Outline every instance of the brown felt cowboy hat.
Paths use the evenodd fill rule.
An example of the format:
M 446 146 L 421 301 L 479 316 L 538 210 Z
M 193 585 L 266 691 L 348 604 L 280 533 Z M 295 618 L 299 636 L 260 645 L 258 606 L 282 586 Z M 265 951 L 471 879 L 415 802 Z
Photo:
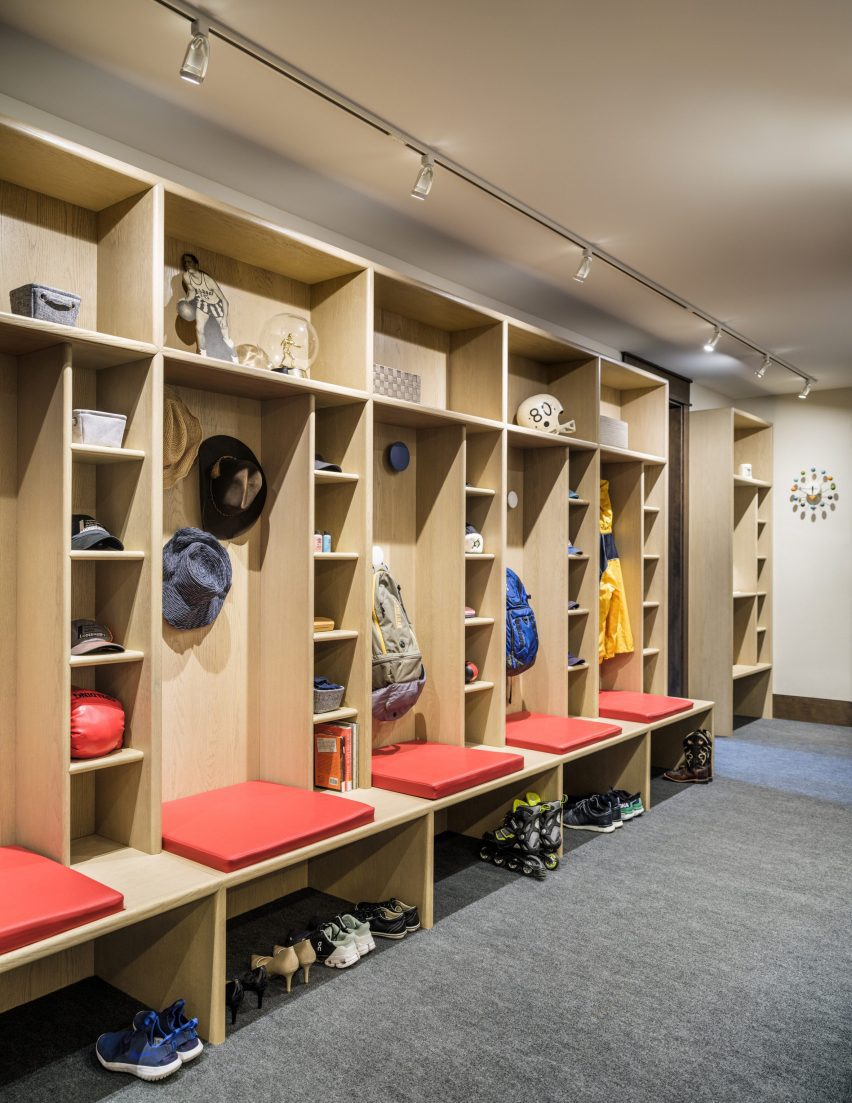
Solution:
M 258 519 L 264 507 L 267 491 L 265 475 L 254 453 L 242 442 L 230 436 L 218 435 L 204 440 L 199 451 L 199 472 L 202 524 L 203 529 L 221 539 L 232 539 L 248 531 Z
M 202 437 L 201 423 L 191 412 L 177 395 L 166 393 L 164 400 L 163 423 L 163 484 L 166 489 L 170 488 L 187 476 L 197 456 Z

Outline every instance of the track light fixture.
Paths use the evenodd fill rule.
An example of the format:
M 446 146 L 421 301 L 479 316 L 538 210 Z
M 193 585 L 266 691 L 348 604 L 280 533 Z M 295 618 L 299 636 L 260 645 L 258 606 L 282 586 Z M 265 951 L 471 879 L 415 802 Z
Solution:
M 209 60 L 210 49 L 207 25 L 199 20 L 191 20 L 191 36 L 180 71 L 181 79 L 200 86 L 206 76 Z
M 710 353 L 714 352 L 721 336 L 721 327 L 717 325 L 714 330 L 712 337 L 708 338 L 703 347 L 705 352 Z
M 812 384 L 810 380 L 806 379 L 802 388 L 798 395 L 799 399 L 807 399 L 810 393 Z
M 592 265 L 593 257 L 593 253 L 588 249 L 584 249 L 581 262 L 573 278 L 576 282 L 585 282 L 589 274 Z
M 424 153 L 421 157 L 421 163 L 416 180 L 411 192 L 412 197 L 421 201 L 426 199 L 430 192 L 434 178 L 434 160 L 432 155 Z
M 767 371 L 771 364 L 771 358 L 767 355 L 766 355 L 760 367 L 755 370 L 755 374 L 758 379 L 763 379 Z

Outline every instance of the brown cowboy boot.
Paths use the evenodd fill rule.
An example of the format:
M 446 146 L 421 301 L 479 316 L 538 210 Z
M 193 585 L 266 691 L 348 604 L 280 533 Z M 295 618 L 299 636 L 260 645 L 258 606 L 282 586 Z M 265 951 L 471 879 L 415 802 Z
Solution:
M 684 741 L 684 764 L 672 770 L 666 772 L 663 776 L 667 780 L 678 783 L 695 783 L 704 784 L 712 781 L 712 738 L 706 730 L 700 730 L 687 736 Z

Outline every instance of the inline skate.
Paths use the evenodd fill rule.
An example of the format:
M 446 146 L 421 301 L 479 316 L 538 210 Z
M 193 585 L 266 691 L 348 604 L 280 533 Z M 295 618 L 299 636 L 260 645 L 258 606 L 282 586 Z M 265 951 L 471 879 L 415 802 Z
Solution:
M 542 881 L 546 878 L 547 867 L 542 856 L 542 839 L 541 835 L 542 813 L 539 805 L 532 805 L 521 799 L 515 799 L 511 812 L 507 813 L 501 826 L 493 831 L 488 831 L 484 834 L 479 852 L 480 859 Z

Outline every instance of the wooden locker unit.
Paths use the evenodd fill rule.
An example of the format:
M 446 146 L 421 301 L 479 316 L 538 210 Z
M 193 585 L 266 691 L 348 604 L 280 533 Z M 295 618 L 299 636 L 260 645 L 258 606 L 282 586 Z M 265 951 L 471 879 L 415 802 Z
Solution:
M 83 294 L 79 325 L 71 328 L 0 313 L 0 689 L 14 706 L 0 738 L 0 845 L 20 844 L 74 867 L 125 893 L 125 912 L 0 958 L 0 1008 L 94 973 L 155 1004 L 185 993 L 211 1041 L 222 1040 L 226 920 L 308 885 L 357 897 L 411 896 L 432 925 L 433 833 L 447 827 L 476 835 L 498 819 L 525 785 L 558 798 L 570 757 L 577 782 L 614 772 L 627 788 L 646 788 L 651 732 L 628 724 L 622 739 L 566 757 L 525 750 L 520 773 L 433 802 L 371 788 L 371 751 L 410 739 L 503 748 L 506 710 L 597 717 L 599 685 L 665 692 L 667 384 L 639 369 L 612 362 L 529 325 L 473 305 L 181 187 L 7 122 L 0 126 L 5 182 L 0 185 L 0 295 L 32 279 Z M 336 799 L 368 800 L 375 808 L 375 823 L 225 875 L 161 851 L 161 802 L 257 778 L 312 789 L 314 726 L 331 718 L 358 722 L 361 755 L 356 789 Z M 177 394 L 201 423 L 203 435 L 235 435 L 255 452 L 268 480 L 264 514 L 248 533 L 226 542 L 234 579 L 222 612 L 207 628 L 179 631 L 162 619 L 161 548 L 177 529 L 201 524 L 198 466 L 172 488 L 161 488 L 164 394 Z M 311 318 L 321 350 L 307 380 L 198 355 L 193 326 L 177 320 L 182 252 L 194 253 L 228 298 L 234 344 L 257 343 L 263 322 L 281 311 Z M 427 685 L 415 709 L 397 724 L 374 724 L 371 715 L 371 566 L 373 545 L 380 545 L 402 589 L 425 659 Z M 637 651 L 598 670 L 599 478 L 610 479 Z M 126 746 L 104 759 L 69 761 L 68 701 L 71 682 L 116 695 L 126 707 Z M 756 664 L 768 655 L 771 605 L 769 488 L 763 481 L 742 505 L 756 529 L 753 606 L 737 621 Z M 505 693 L 505 567 L 515 568 L 532 595 L 541 635 L 538 662 Z M 71 445 L 70 414 L 73 405 L 126 413 L 127 433 L 121 450 Z M 540 391 L 555 394 L 577 426 L 572 436 L 554 437 L 514 424 L 518 402 Z M 118 655 L 67 656 L 71 617 L 102 618 L 128 650 Z M 69 552 L 70 514 L 89 512 L 123 540 L 125 553 Z M 421 403 L 379 395 L 372 384 L 375 362 L 419 374 Z M 340 710 L 314 715 L 311 681 L 316 673 L 345 684 Z M 630 450 L 597 447 L 600 412 L 629 421 Z M 394 440 L 408 444 L 412 461 L 403 473 L 390 470 L 385 451 Z M 483 533 L 484 554 L 464 553 L 465 521 Z M 765 464 L 742 425 L 742 459 Z M 314 552 L 314 531 L 331 533 L 332 553 Z M 333 617 L 334 632 L 314 633 L 316 615 Z M 465 687 L 465 659 L 479 666 L 479 679 Z M 315 471 L 316 453 L 343 470 Z M 586 664 L 568 668 L 568 648 Z M 567 556 L 569 539 L 583 555 Z
M 690 414 L 690 594 L 689 691 L 712 696 L 717 708 L 717 735 L 732 735 L 734 715 L 772 716 L 772 425 L 754 415 L 736 409 L 724 408 Z M 742 463 L 752 464 L 752 477 L 738 474 Z

